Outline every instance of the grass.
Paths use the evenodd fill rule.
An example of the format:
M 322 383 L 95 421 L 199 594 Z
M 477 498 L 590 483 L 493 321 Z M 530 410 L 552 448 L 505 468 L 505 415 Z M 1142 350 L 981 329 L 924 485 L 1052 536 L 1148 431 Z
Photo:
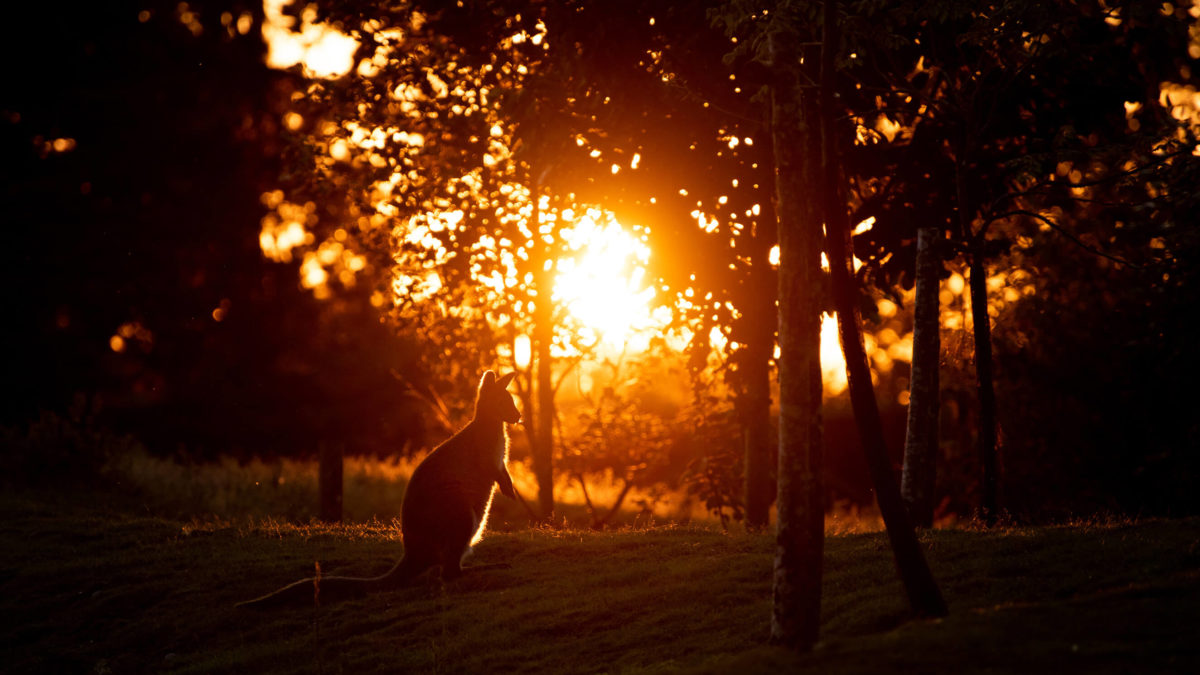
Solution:
M 951 617 L 937 621 L 910 621 L 883 533 L 837 534 L 827 538 L 822 644 L 806 657 L 767 647 L 773 541 L 770 534 L 725 533 L 710 527 L 660 526 L 603 533 L 570 529 L 522 529 L 492 534 L 479 545 L 474 562 L 507 562 L 512 568 L 481 572 L 448 584 L 427 578 L 408 588 L 335 605 L 268 612 L 233 609 L 233 604 L 312 573 L 317 560 L 324 574 L 370 574 L 384 570 L 403 550 L 394 526 L 379 521 L 338 526 L 302 525 L 278 520 L 166 519 L 146 512 L 139 501 L 107 495 L 0 494 L 0 670 L 15 673 L 80 672 L 294 672 L 551 673 L 788 672 L 841 673 L 898 670 L 929 672 L 1195 672 L 1200 666 L 1200 520 L 1079 523 L 1059 527 L 937 530 L 924 534 L 932 566 L 951 607 Z
M 117 453 L 105 468 L 106 479 L 141 497 L 155 512 L 179 518 L 205 518 L 234 519 L 279 517 L 303 522 L 317 517 L 318 491 L 318 464 L 313 460 L 278 459 L 266 461 L 256 459 L 242 463 L 228 457 L 212 462 L 184 465 L 170 459 L 153 456 L 141 449 Z M 382 460 L 349 456 L 344 461 L 343 515 L 350 522 L 390 521 L 399 517 L 401 500 L 407 481 L 419 459 Z M 636 488 L 627 495 L 622 512 L 611 521 L 617 523 L 693 520 L 717 522 L 715 517 L 705 512 L 702 504 L 682 490 L 666 491 L 655 500 Z M 560 481 L 555 491 L 560 516 L 570 524 L 585 527 L 590 522 L 578 484 L 573 481 Z M 491 517 L 492 529 L 509 530 L 524 527 L 529 521 L 528 512 L 518 504 L 501 498 L 494 505 Z M 588 490 L 597 508 L 607 511 L 622 487 L 605 476 L 590 476 Z M 525 463 L 509 462 L 509 470 L 515 486 L 533 508 L 537 492 L 535 475 Z M 647 509 L 638 509 L 638 503 L 646 503 Z

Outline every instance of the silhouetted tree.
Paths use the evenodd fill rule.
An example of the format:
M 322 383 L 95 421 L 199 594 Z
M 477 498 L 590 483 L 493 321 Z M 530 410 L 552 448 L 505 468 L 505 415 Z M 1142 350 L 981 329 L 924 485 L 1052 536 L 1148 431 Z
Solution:
M 817 101 L 801 87 L 799 24 L 804 17 L 804 8 L 793 3 L 777 2 L 764 29 L 766 57 L 776 79 L 772 89 L 772 123 L 780 249 L 779 291 L 780 395 L 778 506 L 771 641 L 804 651 L 813 648 L 819 632 L 824 527 L 821 453 L 821 411 L 822 388 L 819 359 L 821 294 L 820 248 L 821 211 L 808 186 L 817 184 L 820 141 Z
M 939 285 L 941 262 L 938 243 L 940 227 L 922 227 L 918 229 L 915 269 L 913 344 L 908 412 L 901 483 L 901 491 L 914 524 L 921 527 L 931 527 L 933 520 L 939 438 L 940 391 L 939 382 L 940 340 L 940 314 Z

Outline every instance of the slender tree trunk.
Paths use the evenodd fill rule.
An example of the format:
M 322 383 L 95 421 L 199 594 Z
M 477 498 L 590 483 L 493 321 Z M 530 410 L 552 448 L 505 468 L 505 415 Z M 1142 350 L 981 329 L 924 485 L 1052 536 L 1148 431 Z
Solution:
M 979 406 L 978 451 L 983 467 L 981 510 L 986 523 L 994 524 L 998 515 L 998 476 L 996 438 L 996 409 L 986 281 L 986 272 L 980 254 L 976 252 L 971 255 L 969 270 L 969 278 L 975 346 L 976 366 Z
M 906 436 L 901 484 L 901 491 L 914 524 L 921 527 L 932 527 L 938 448 L 940 402 L 939 371 L 940 351 L 939 294 L 940 258 L 936 246 L 939 229 L 935 227 L 923 227 L 918 230 L 917 242 L 913 348 Z
M 552 338 L 552 327 L 547 323 L 543 329 L 539 325 L 537 344 L 537 413 L 535 434 L 537 438 L 534 466 L 538 487 L 539 508 L 543 518 L 550 519 L 554 513 L 553 478 L 553 464 L 554 450 L 553 427 L 555 408 L 551 366 L 550 345 Z
M 535 257 L 535 280 L 538 294 L 534 306 L 533 318 L 534 322 L 531 339 L 533 344 L 535 364 L 535 395 L 537 403 L 534 418 L 533 468 L 538 485 L 539 510 L 544 519 L 550 519 L 554 513 L 553 474 L 554 441 L 553 432 L 555 409 L 552 370 L 551 344 L 553 339 L 553 308 L 551 304 L 553 276 L 547 268 L 551 261 L 548 246 L 539 240 L 535 249 L 538 253 Z M 536 181 L 530 194 L 533 200 L 532 227 L 535 237 L 539 237 L 540 213 L 540 181 Z
M 319 495 L 319 516 L 322 521 L 329 522 L 341 522 L 343 515 L 343 486 L 344 482 L 343 455 L 342 445 L 325 442 L 319 445 L 318 487 Z
M 780 356 L 779 361 L 780 403 L 778 477 L 778 513 L 773 584 L 772 642 L 798 650 L 809 651 L 817 641 L 819 630 L 824 530 L 822 471 L 821 373 L 819 356 L 820 334 L 820 220 L 812 195 L 814 134 L 806 127 L 815 119 L 812 101 L 802 93 L 799 77 L 798 36 L 790 30 L 787 34 L 770 33 L 769 47 L 777 81 L 772 90 L 772 128 L 780 258 L 778 287 Z
M 770 251 L 775 239 L 774 214 L 772 209 L 766 208 L 762 219 L 755 226 L 752 256 L 751 284 L 754 289 L 743 319 L 748 323 L 750 336 L 745 348 L 747 352 L 742 363 L 744 388 L 741 398 L 744 451 L 744 499 L 747 527 L 759 530 L 768 524 L 770 506 L 775 494 L 771 484 L 770 409 L 770 362 L 774 348 L 774 326 L 776 317 L 774 283 L 769 261 Z
M 948 611 L 939 589 L 931 573 L 910 521 L 893 472 L 885 441 L 863 341 L 856 300 L 858 292 L 851 265 L 850 232 L 846 203 L 841 196 L 840 168 L 837 162 L 833 82 L 834 72 L 834 56 L 838 43 L 835 0 L 825 0 L 825 31 L 820 81 L 821 87 L 820 126 L 822 167 L 821 192 L 825 201 L 827 251 L 831 270 L 831 279 L 852 405 L 862 445 L 899 572 L 914 612 L 923 616 L 944 616 Z
M 992 357 L 985 268 L 982 251 L 987 225 L 976 234 L 972 228 L 974 210 L 969 201 L 965 172 L 970 166 L 970 136 L 965 136 L 960 145 L 956 167 L 956 198 L 961 238 L 969 242 L 968 259 L 968 270 L 975 352 L 979 413 L 977 447 L 982 466 L 982 478 L 981 513 L 987 524 L 994 524 L 998 515 L 998 469 L 997 465 L 995 396 L 992 369 Z M 970 119 L 965 128 L 971 128 Z

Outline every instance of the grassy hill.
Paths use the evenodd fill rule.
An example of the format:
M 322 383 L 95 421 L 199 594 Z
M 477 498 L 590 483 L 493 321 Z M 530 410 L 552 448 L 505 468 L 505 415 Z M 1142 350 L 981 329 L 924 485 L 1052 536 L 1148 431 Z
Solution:
M 536 529 L 492 534 L 479 545 L 474 562 L 508 562 L 512 568 L 485 571 L 448 584 L 427 578 L 406 589 L 331 606 L 271 611 L 234 610 L 233 604 L 312 573 L 315 560 L 325 573 L 372 574 L 385 570 L 402 551 L 397 531 L 389 525 L 305 526 L 262 520 L 249 524 L 173 521 L 69 497 L 0 496 L 0 670 L 16 673 L 403 672 L 441 673 L 840 672 L 1198 672 L 1200 662 L 1200 519 L 1084 524 L 1057 527 L 935 531 L 924 534 L 932 566 L 951 607 L 949 619 L 910 622 L 884 534 L 832 535 L 826 544 L 823 642 L 812 655 L 800 656 L 764 646 L 769 618 L 772 536 L 670 526 L 612 532 Z

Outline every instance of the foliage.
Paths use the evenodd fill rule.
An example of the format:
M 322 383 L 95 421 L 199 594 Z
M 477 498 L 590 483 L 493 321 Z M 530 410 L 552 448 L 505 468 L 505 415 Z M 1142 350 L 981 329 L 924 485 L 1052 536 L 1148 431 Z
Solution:
M 39 4 L 15 8 L 1 45 L 6 58 L 43 64 L 16 77 L 0 105 L 0 200 L 14 257 L 0 285 L 16 331 L 2 359 L 8 390 L 1 414 L 5 425 L 23 426 L 47 410 L 67 419 L 76 398 L 87 398 L 94 428 L 132 434 L 159 456 L 303 456 L 314 451 L 321 438 L 335 437 L 363 453 L 392 452 L 429 443 L 418 417 L 422 405 L 410 400 L 391 370 L 421 384 L 407 343 L 379 332 L 378 318 L 354 311 L 352 295 L 321 307 L 298 285 L 296 264 L 277 265 L 263 259 L 255 227 L 262 215 L 261 197 L 276 181 L 285 147 L 287 82 L 264 65 L 260 3 L 220 0 L 189 9 L 177 3 L 151 2 L 145 8 L 81 7 L 65 13 Z M 19 26 L 56 24 L 63 42 L 23 40 Z M 91 461 L 83 450 L 76 463 Z
M 772 365 L 771 162 L 763 111 L 762 24 L 799 17 L 811 39 L 815 3 L 784 2 L 801 15 L 768 17 L 761 2 L 425 2 L 384 6 L 363 0 L 292 4 L 286 12 L 330 21 L 362 42 L 350 76 L 321 79 L 264 68 L 260 4 L 218 0 L 188 11 L 154 2 L 143 15 L 96 6 L 51 17 L 52 7 L 14 6 L 7 31 L 54 22 L 61 41 L 5 40 L 8 60 L 43 64 L 17 73 L 0 106 L 0 204 L 14 256 L 1 285 L 13 328 L 4 358 L 8 460 L 19 455 L 17 477 L 90 476 L 131 431 L 157 456 L 303 457 L 328 438 L 347 443 L 350 454 L 412 452 L 439 441 L 470 408 L 470 383 L 482 368 L 514 365 L 513 343 L 547 289 L 536 276 L 548 257 L 576 258 L 565 232 L 600 203 L 653 250 L 644 280 L 692 337 L 693 367 L 707 369 L 713 348 L 725 361 L 702 403 L 665 415 L 645 410 L 637 394 L 614 390 L 593 422 L 564 415 L 566 436 L 588 429 L 569 453 L 592 478 L 637 467 L 637 484 L 676 481 L 690 460 L 697 494 L 736 520 L 739 424 L 751 424 L 745 393 Z M 1196 263 L 1195 13 L 1189 2 L 871 2 L 842 2 L 843 139 L 856 219 L 876 218 L 854 238 L 861 281 L 903 305 L 914 227 L 932 221 L 944 229 L 947 282 L 959 281 L 972 243 L 988 256 L 1000 399 L 1011 505 L 1028 513 L 1102 508 L 1192 513 L 1195 370 L 1190 348 Z M 945 503 L 968 511 L 973 473 L 968 321 L 946 327 Z M 595 337 L 558 307 L 554 357 L 585 352 Z M 839 463 L 832 494 L 870 501 L 870 492 L 839 478 L 862 468 Z M 889 375 L 879 359 L 873 364 L 890 401 L 904 388 L 904 366 Z M 313 238 L 288 249 L 280 239 L 294 223 Z M 259 229 L 282 265 L 265 264 L 253 232 Z M 89 401 L 88 421 L 71 412 L 77 396 Z M 542 219 L 536 232 L 527 226 L 535 196 Z M 854 448 L 831 437 L 837 463 Z M 956 294 L 944 309 L 949 318 L 966 308 Z M 659 425 L 672 432 L 664 460 Z M 963 201 L 952 187 L 963 176 Z
M 1193 63 L 1189 31 L 1195 12 L 1173 6 L 1155 7 L 1138 3 L 1035 3 L 1013 0 L 981 8 L 952 3 L 852 3 L 848 8 L 844 67 L 850 81 L 841 97 L 858 140 L 846 145 L 858 219 L 876 219 L 854 239 L 864 279 L 892 292 L 912 283 L 912 243 L 916 226 L 937 225 L 945 234 L 941 255 L 977 265 L 975 276 L 987 275 L 991 298 L 972 322 L 992 315 L 1001 346 L 1001 424 L 1014 509 L 1094 508 L 1108 495 L 1107 507 L 1142 509 L 1128 498 L 1156 480 L 1162 493 L 1177 493 L 1165 470 L 1150 470 L 1156 478 L 1120 486 L 1116 467 L 1183 466 L 1188 463 L 1166 447 L 1179 447 L 1181 424 L 1169 423 L 1172 439 L 1138 424 L 1103 424 L 1128 429 L 1118 451 L 1086 430 L 1098 427 L 1088 411 L 1103 411 L 1104 420 L 1127 419 L 1135 401 L 1114 391 L 1153 392 L 1155 380 L 1131 376 L 1146 363 L 1099 387 L 1085 384 L 1096 379 L 1081 362 L 1074 366 L 1059 338 L 1079 330 L 1090 335 L 1103 312 L 1092 298 L 1093 255 L 1115 267 L 1098 275 L 1127 280 L 1130 288 L 1103 282 L 1107 299 L 1131 292 L 1154 298 L 1157 272 L 1129 273 L 1120 268 L 1156 257 L 1150 242 L 1162 247 L 1174 235 L 1186 251 L 1187 229 L 1173 228 L 1175 204 L 1189 204 L 1195 191 L 1165 177 L 1187 175 L 1196 137 L 1168 92 L 1189 91 Z M 952 362 L 946 389 L 958 413 L 952 419 L 975 428 L 949 435 L 949 446 L 959 445 L 990 424 L 985 413 L 968 420 L 961 413 L 971 371 Z M 1059 490 L 1046 463 L 1057 466 L 1055 446 L 1075 448 L 1063 469 L 1091 487 Z M 950 446 L 947 467 L 954 476 L 970 476 L 971 452 Z M 1064 351 L 1049 360 L 1038 356 L 1042 339 Z M 1076 328 L 1057 323 L 1063 312 L 1068 307 Z M 1071 347 L 1102 342 L 1079 335 Z M 1186 499 L 1174 499 L 1175 508 L 1191 509 Z M 1083 393 L 1103 391 L 1103 401 Z M 1173 341 L 1160 331 L 1161 347 Z M 1150 457 L 1176 456 L 1165 464 Z M 1056 283 L 1061 274 L 1077 283 Z
M 302 276 L 318 295 L 365 282 L 377 289 L 371 303 L 391 310 L 392 325 L 419 338 L 425 370 L 445 383 L 475 364 L 516 361 L 512 343 L 531 333 L 536 346 L 553 341 L 543 357 L 590 357 L 600 336 L 559 298 L 554 275 L 570 267 L 611 216 L 659 253 L 641 262 L 653 280 L 647 291 L 664 310 L 653 319 L 691 336 L 691 352 L 707 359 L 712 336 L 727 346 L 731 367 L 724 371 L 736 396 L 753 387 L 765 393 L 742 405 L 748 425 L 768 425 L 767 382 L 773 330 L 773 275 L 768 259 L 774 229 L 763 109 L 719 62 L 727 38 L 709 28 L 703 8 L 681 8 L 668 3 L 589 3 L 575 7 L 503 1 L 456 7 L 442 2 L 422 2 L 371 12 L 354 3 L 320 3 L 317 16 L 360 37 L 360 66 L 342 79 L 303 79 L 292 98 L 298 128 L 287 162 L 290 168 L 286 196 L 272 198 L 263 233 L 277 249 L 285 233 L 299 227 L 307 239 L 277 255 L 303 257 Z M 533 381 L 517 384 L 527 404 L 534 402 Z M 671 254 L 671 245 L 686 240 L 692 255 Z M 576 364 L 559 367 L 558 378 Z
M 710 512 L 718 517 L 723 527 L 728 527 L 731 522 L 741 522 L 745 515 L 742 480 L 744 456 L 739 442 L 740 436 L 735 412 L 725 399 L 701 389 L 696 394 L 696 399 L 687 411 L 693 429 L 690 442 L 698 447 L 683 478 L 689 493 L 699 498 Z
M 672 440 L 669 423 L 660 412 L 646 409 L 646 398 L 654 391 L 641 382 L 618 389 L 622 383 L 617 381 L 620 365 L 608 364 L 613 372 L 613 381 L 601 387 L 593 386 L 591 393 L 585 395 L 586 409 L 579 414 L 578 423 L 580 430 L 563 443 L 561 469 L 579 483 L 592 516 L 593 527 L 602 527 L 620 508 L 630 489 L 636 486 L 652 497 L 663 488 L 670 478 L 668 470 Z M 615 501 L 604 514 L 592 500 L 587 491 L 587 475 L 607 474 L 613 482 L 621 482 L 621 490 Z M 643 510 L 649 511 L 649 504 L 643 504 Z
M 1102 509 L 1136 513 L 1194 513 L 1199 508 L 1192 486 L 1200 468 L 1192 449 L 1200 436 L 1189 391 L 1198 377 L 1187 320 L 1197 312 L 1194 262 L 1198 253 L 1192 232 L 1168 229 L 1172 237 L 1143 266 L 1119 265 L 1066 244 L 1040 246 L 1020 253 L 1020 267 L 1038 270 L 1025 301 L 1004 307 L 998 316 L 996 336 L 1001 391 L 1009 394 L 1001 403 L 1001 424 L 1009 450 L 1004 470 L 1014 478 L 1008 492 L 1014 508 L 1024 512 L 1082 512 Z

